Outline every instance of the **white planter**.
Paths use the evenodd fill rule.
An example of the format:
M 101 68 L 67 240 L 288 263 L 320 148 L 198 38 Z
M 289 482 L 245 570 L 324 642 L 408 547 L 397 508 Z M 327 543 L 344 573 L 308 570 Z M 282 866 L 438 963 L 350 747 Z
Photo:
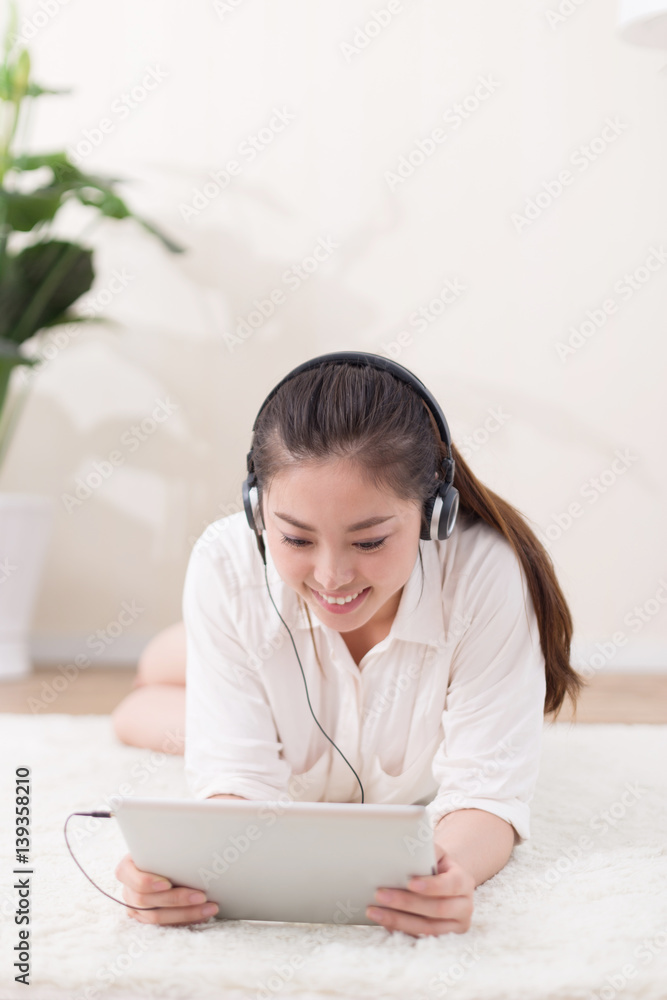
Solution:
M 28 675 L 33 671 L 29 648 L 29 636 L 32 617 L 41 579 L 42 570 L 53 525 L 55 502 L 53 498 L 38 494 L 0 493 L 0 680 L 14 680 Z

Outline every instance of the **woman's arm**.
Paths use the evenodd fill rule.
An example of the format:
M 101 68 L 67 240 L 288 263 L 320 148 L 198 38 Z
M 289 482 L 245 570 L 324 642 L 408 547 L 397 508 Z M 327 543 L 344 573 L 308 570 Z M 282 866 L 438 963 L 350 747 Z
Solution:
M 473 876 L 476 886 L 484 882 L 503 868 L 509 859 L 514 845 L 514 829 L 510 823 L 490 812 L 474 808 L 467 808 L 453 811 L 442 817 L 435 827 L 434 839 L 462 868 Z

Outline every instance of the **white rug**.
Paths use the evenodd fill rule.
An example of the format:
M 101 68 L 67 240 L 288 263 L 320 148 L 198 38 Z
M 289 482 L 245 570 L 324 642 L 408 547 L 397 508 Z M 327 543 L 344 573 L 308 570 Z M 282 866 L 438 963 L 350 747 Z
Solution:
M 297 997 L 303 1000 L 375 998 L 485 1000 L 608 1000 L 616 997 L 664 1000 L 667 990 L 667 725 L 546 725 L 540 780 L 532 808 L 532 839 L 516 848 L 508 866 L 476 890 L 473 923 L 467 934 L 418 939 L 373 926 L 310 925 L 244 921 L 216 922 L 181 928 L 138 924 L 121 906 L 97 892 L 73 863 L 63 838 L 63 823 L 70 811 L 108 809 L 114 794 L 189 798 L 181 758 L 127 747 L 116 741 L 108 716 L 0 715 L 0 758 L 2 762 L 2 805 L 0 821 L 2 936 L 0 943 L 0 1000 L 115 1000 Z M 18 927 L 13 923 L 18 896 L 14 887 L 14 772 L 26 764 L 32 771 L 31 986 L 14 983 Z M 67 826 L 71 845 L 81 864 L 106 891 L 121 898 L 122 887 L 112 872 L 127 848 L 114 820 L 74 817 Z

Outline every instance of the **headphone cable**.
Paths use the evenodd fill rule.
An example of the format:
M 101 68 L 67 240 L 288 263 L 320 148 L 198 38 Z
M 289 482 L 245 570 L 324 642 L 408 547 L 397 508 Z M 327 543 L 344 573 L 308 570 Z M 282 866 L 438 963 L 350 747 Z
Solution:
M 294 649 L 304 682 L 308 704 L 312 715 L 321 731 L 324 735 L 339 753 L 353 772 L 359 784 L 361 791 L 361 804 L 364 804 L 364 792 L 362 784 L 357 773 L 340 749 L 336 745 L 325 732 L 314 714 L 310 700 L 305 676 L 292 634 L 289 628 L 282 617 L 273 599 L 268 582 L 267 563 L 263 549 L 264 549 L 263 541 L 258 534 L 257 537 L 262 543 L 260 550 L 263 559 L 266 584 L 270 599 L 281 621 L 287 630 Z
M 115 815 L 113 812 L 101 811 L 95 811 L 91 812 L 74 812 L 69 814 L 65 821 L 64 828 L 64 835 L 68 849 L 73 859 L 88 880 L 102 893 L 109 898 L 131 909 L 140 910 L 153 910 L 161 908 L 156 906 L 152 907 L 143 907 L 129 904 L 112 896 L 104 890 L 100 888 L 84 870 L 76 858 L 73 853 L 67 837 L 67 824 L 72 816 L 82 816 L 104 818 L 110 818 Z

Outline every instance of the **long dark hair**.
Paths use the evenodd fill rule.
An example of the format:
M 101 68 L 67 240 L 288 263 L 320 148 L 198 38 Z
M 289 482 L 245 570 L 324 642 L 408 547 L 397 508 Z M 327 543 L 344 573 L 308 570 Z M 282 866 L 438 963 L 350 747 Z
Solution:
M 260 504 L 275 475 L 302 462 L 342 458 L 353 460 L 374 486 L 392 491 L 399 499 L 421 503 L 431 492 L 442 459 L 447 452 L 428 407 L 410 386 L 389 372 L 370 366 L 330 361 L 287 380 L 259 415 L 252 443 Z M 577 695 L 587 682 L 570 665 L 570 650 L 573 627 L 571 614 L 557 579 L 552 560 L 521 512 L 481 483 L 452 444 L 456 468 L 454 483 L 460 494 L 459 517 L 473 522 L 481 519 L 507 538 L 524 570 L 537 619 L 546 672 L 546 692 L 544 714 L 557 714 L 568 695 L 576 712 Z

